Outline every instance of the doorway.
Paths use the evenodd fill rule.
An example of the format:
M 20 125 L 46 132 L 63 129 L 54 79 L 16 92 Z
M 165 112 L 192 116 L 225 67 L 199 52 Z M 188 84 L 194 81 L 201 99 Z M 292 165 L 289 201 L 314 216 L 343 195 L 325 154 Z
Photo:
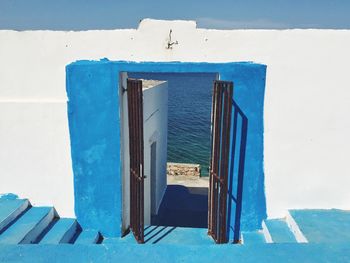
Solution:
M 213 238 L 216 243 L 225 243 L 228 241 L 227 228 L 227 199 L 228 189 L 229 157 L 233 87 L 232 82 L 215 81 L 212 103 L 211 155 L 210 176 L 209 193 L 191 192 L 191 188 L 175 186 L 168 186 L 159 212 L 156 205 L 157 195 L 157 152 L 156 141 L 150 145 L 150 174 L 151 204 L 150 208 L 152 217 L 152 224 L 178 227 L 179 226 L 188 226 L 179 224 L 179 218 L 183 220 L 183 216 L 192 221 L 198 213 L 196 210 L 196 201 L 192 206 L 190 210 L 186 209 L 187 205 L 198 195 L 202 195 L 202 201 L 209 206 L 202 216 L 209 219 L 208 234 Z M 144 197 L 144 181 L 146 177 L 144 173 L 144 164 L 143 149 L 138 148 L 144 146 L 143 126 L 144 120 L 143 108 L 147 103 L 143 101 L 142 90 L 142 80 L 134 79 L 128 79 L 127 82 L 129 122 L 130 174 L 130 226 L 136 240 L 140 243 L 144 243 L 144 215 L 145 217 L 144 208 L 145 204 Z M 170 205 L 174 202 L 178 204 L 183 203 L 184 207 L 175 209 Z M 179 201 L 185 196 L 190 197 L 193 196 L 187 200 Z M 193 213 L 182 215 L 184 211 Z M 174 220 L 172 224 L 169 219 Z
M 266 65 L 249 62 L 231 62 L 225 63 L 199 62 L 148 62 L 114 61 L 103 60 L 99 61 L 90 61 L 84 60 L 67 65 L 67 84 L 69 128 L 71 144 L 73 175 L 74 173 L 75 209 L 76 215 L 83 227 L 98 229 L 106 236 L 121 237 L 129 227 L 129 196 L 125 194 L 129 187 L 129 183 L 124 176 L 129 169 L 128 151 L 128 145 L 123 137 L 127 132 L 127 121 L 124 113 L 127 95 L 126 86 L 122 76 L 123 72 L 146 72 L 203 73 L 218 72 L 221 80 L 235 80 L 235 101 L 243 111 L 249 122 L 249 126 L 247 130 L 247 148 L 244 173 L 244 197 L 242 213 L 242 226 L 245 231 L 260 229 L 262 220 L 266 217 L 266 202 L 264 188 L 264 168 L 263 163 L 264 141 L 264 100 L 266 77 Z M 230 241 L 234 231 L 234 221 L 229 226 Z M 239 130 L 242 125 L 240 118 L 237 124 Z M 231 218 L 235 218 L 233 206 L 231 213 Z M 160 148 L 157 141 L 157 156 Z M 93 160 L 87 157 L 94 156 Z M 235 165 L 235 170 L 240 166 Z
M 167 81 L 168 85 L 168 121 L 167 126 L 168 130 L 167 137 L 167 162 L 180 164 L 180 170 L 179 174 L 175 176 L 165 173 L 156 178 L 166 179 L 166 190 L 158 196 L 162 201 L 158 206 L 156 211 L 152 212 L 152 225 L 201 228 L 206 229 L 208 226 L 208 196 L 209 180 L 210 140 L 212 96 L 213 90 L 213 81 L 219 78 L 217 73 L 177 73 L 133 72 L 128 74 L 128 77 L 145 80 L 154 80 Z M 200 170 L 196 176 L 190 175 L 184 175 L 184 166 L 191 166 L 187 171 L 195 169 Z M 145 135 L 145 148 L 149 143 L 149 139 Z M 147 108 L 147 97 L 143 105 Z M 145 187 L 147 187 L 147 183 L 148 177 L 145 180 Z M 157 156 L 162 156 L 162 153 L 157 152 Z M 150 194 L 156 193 L 152 188 Z M 156 117 L 159 112 L 152 117 Z M 150 205 L 154 207 L 154 202 Z M 160 148 L 157 144 L 157 150 Z

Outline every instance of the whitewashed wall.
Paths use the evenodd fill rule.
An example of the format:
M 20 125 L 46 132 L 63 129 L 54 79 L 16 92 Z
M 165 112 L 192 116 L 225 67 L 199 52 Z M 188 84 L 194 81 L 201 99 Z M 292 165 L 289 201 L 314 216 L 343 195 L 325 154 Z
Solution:
M 145 198 L 145 224 L 151 225 L 151 213 L 157 214 L 160 204 L 165 192 L 167 184 L 167 136 L 168 114 L 168 86 L 167 82 L 160 82 L 158 85 L 148 89 L 143 90 L 144 120 L 144 172 L 146 177 L 144 181 L 145 192 L 144 190 Z M 156 141 L 156 156 L 155 189 L 152 189 L 151 184 L 152 177 L 151 172 L 151 145 Z M 151 212 L 152 205 L 150 204 L 154 201 L 156 210 Z M 152 201 L 152 191 L 155 191 L 155 199 Z
M 350 30 L 216 30 L 196 29 L 195 22 L 143 20 L 138 29 L 122 30 L 70 32 L 36 31 L 0 31 L 0 193 L 13 192 L 30 198 L 36 203 L 54 204 L 60 213 L 67 216 L 73 214 L 73 185 L 66 108 L 65 75 L 65 64 L 81 59 L 99 59 L 107 56 L 110 60 L 214 62 L 252 61 L 267 64 L 267 79 L 265 103 L 265 176 L 268 214 L 273 217 L 283 215 L 286 208 L 326 208 L 333 207 L 350 209 L 350 165 L 350 117 L 350 80 L 349 76 L 350 46 Z M 180 42 L 171 50 L 165 49 L 170 28 L 173 32 L 172 39 Z

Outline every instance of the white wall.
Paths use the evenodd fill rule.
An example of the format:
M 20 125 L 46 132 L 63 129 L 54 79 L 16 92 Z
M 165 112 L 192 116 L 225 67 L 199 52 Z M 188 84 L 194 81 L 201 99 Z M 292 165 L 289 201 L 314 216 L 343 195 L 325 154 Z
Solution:
M 23 197 L 30 197 L 32 203 L 40 205 L 50 205 L 55 204 L 56 208 L 64 214 L 72 214 L 73 186 L 73 179 L 71 169 L 71 165 L 67 117 L 66 107 L 65 103 L 54 101 L 43 101 L 39 102 L 26 100 L 28 101 L 0 101 L 0 193 L 13 193 L 18 194 Z
M 66 108 L 65 75 L 65 65 L 78 59 L 98 59 L 106 57 L 112 60 L 153 61 L 195 61 L 218 62 L 251 61 L 267 64 L 267 79 L 265 103 L 265 152 L 264 156 L 267 203 L 269 216 L 279 216 L 284 214 L 286 208 L 316 207 L 325 208 L 334 207 L 350 209 L 350 175 L 350 138 L 350 97 L 348 72 L 350 57 L 350 30 L 215 30 L 197 29 L 194 21 L 166 21 L 144 20 L 137 29 L 72 32 L 46 31 L 0 31 L 0 193 L 13 192 L 29 198 L 33 201 L 54 204 L 60 213 L 67 216 L 73 214 L 73 187 Z M 171 51 L 165 48 L 170 28 L 173 30 L 172 39 L 179 42 Z
M 166 166 L 167 162 L 167 136 L 168 114 L 168 89 L 167 82 L 161 82 L 161 83 L 151 88 L 143 90 L 144 112 L 144 172 L 147 178 L 144 180 L 145 196 L 145 224 L 150 224 L 151 222 L 151 179 L 151 146 L 153 142 L 156 142 L 156 190 L 155 188 L 156 195 L 155 206 L 158 212 L 159 207 L 167 186 Z

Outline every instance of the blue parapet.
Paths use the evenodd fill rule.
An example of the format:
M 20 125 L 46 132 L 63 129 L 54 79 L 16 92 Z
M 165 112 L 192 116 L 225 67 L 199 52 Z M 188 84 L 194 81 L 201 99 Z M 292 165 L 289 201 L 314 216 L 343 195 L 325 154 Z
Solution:
M 241 221 L 241 230 L 252 231 L 261 228 L 261 222 L 266 216 L 266 209 L 264 187 L 263 152 L 263 112 L 266 70 L 266 66 L 249 62 L 225 63 L 149 62 L 136 63 L 123 61 L 111 62 L 107 60 L 99 61 L 79 61 L 68 65 L 66 69 L 67 75 L 68 112 L 74 180 L 75 210 L 77 218 L 83 228 L 99 229 L 105 237 L 117 237 L 121 236 L 122 215 L 121 166 L 119 99 L 118 95 L 119 77 L 119 72 L 162 72 L 185 73 L 218 73 L 221 80 L 230 80 L 234 82 L 234 99 L 248 118 L 249 124 L 247 136 L 247 146 L 245 162 L 242 212 Z
M 61 219 L 57 219 L 57 220 L 53 226 L 43 238 L 44 239 L 40 240 L 40 244 L 52 244 L 69 243 L 74 237 L 74 236 L 78 230 L 79 225 L 78 224 L 76 220 L 71 218 L 59 218 Z

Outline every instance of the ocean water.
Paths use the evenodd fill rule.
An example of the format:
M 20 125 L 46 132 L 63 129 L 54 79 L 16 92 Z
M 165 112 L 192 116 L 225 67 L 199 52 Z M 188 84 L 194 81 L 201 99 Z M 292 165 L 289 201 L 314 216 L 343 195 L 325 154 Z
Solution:
M 210 153 L 210 123 L 213 83 L 216 78 L 216 74 L 212 73 L 128 73 L 129 77 L 147 79 L 168 80 L 168 162 L 197 163 L 201 165 L 201 176 L 208 176 L 208 172 Z

